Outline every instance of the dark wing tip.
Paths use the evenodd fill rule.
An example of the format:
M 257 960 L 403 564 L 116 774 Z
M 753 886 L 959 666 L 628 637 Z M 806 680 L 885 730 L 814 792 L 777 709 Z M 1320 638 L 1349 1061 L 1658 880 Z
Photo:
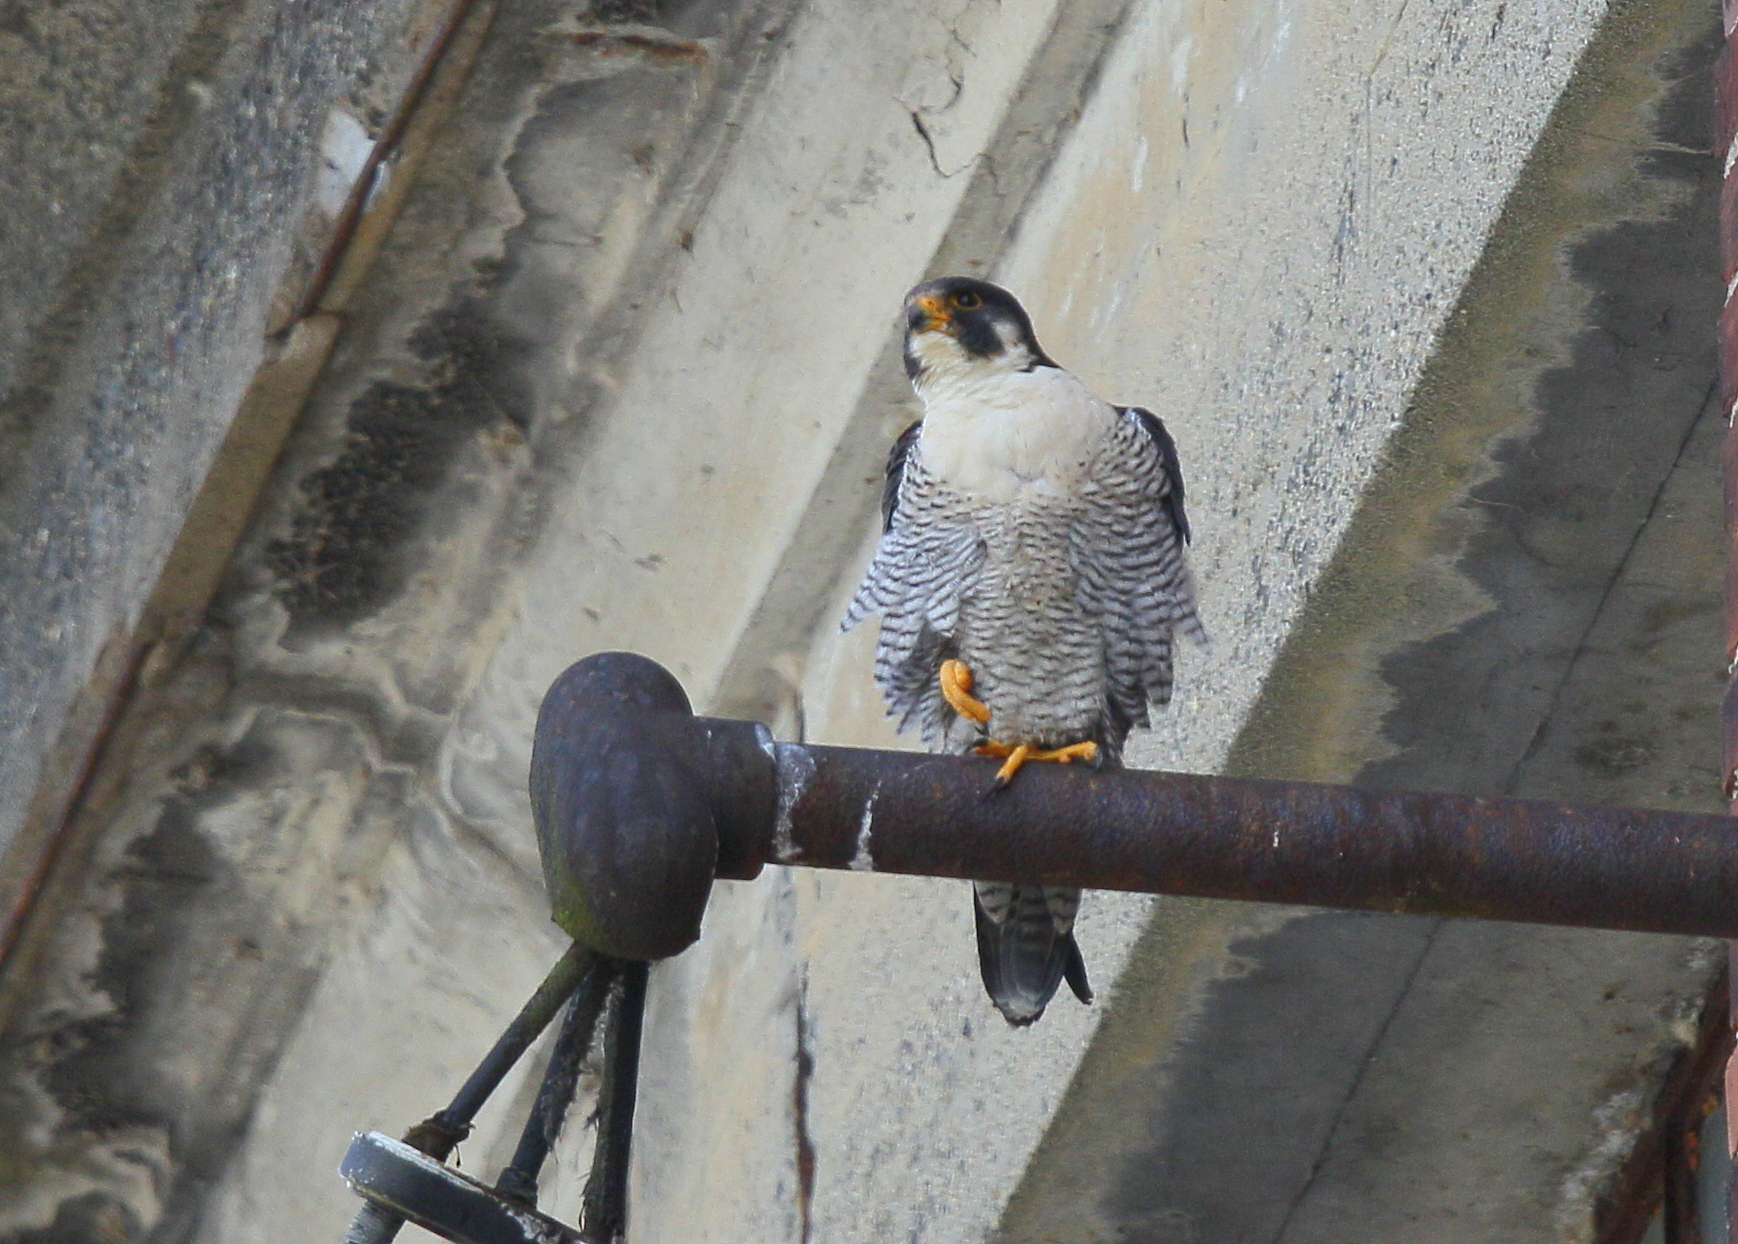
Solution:
M 1089 982 L 1083 957 L 1071 932 L 1065 942 L 1064 978 L 1079 1001 L 1084 1004 L 1090 1004 L 1093 1000 L 1094 994 Z

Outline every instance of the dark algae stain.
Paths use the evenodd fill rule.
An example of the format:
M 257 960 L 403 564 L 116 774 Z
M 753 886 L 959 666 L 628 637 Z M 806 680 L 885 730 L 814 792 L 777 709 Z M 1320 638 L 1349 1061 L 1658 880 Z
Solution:
M 348 625 L 373 614 L 404 590 L 417 566 L 409 546 L 432 518 L 433 498 L 448 480 L 456 456 L 480 433 L 504 419 L 518 424 L 498 395 L 503 356 L 513 350 L 475 296 L 461 296 L 436 312 L 409 338 L 411 352 L 428 365 L 422 384 L 376 380 L 351 404 L 345 448 L 334 461 L 309 473 L 300 484 L 304 504 L 291 522 L 289 533 L 269 543 L 265 562 L 280 581 L 278 594 L 296 624 Z

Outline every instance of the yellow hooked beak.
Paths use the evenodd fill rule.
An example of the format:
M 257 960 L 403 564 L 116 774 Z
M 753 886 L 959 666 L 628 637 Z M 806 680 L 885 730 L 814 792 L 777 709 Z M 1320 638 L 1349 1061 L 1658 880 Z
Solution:
M 942 298 L 927 294 L 915 298 L 908 310 L 908 328 L 914 333 L 941 331 L 951 335 L 955 333 L 956 327 L 950 310 Z

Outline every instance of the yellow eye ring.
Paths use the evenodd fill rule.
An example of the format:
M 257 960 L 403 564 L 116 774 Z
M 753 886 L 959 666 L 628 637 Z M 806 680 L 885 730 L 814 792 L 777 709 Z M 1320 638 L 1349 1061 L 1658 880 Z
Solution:
M 954 295 L 952 301 L 956 307 L 967 310 L 974 309 L 981 305 L 983 299 L 973 291 L 963 291 Z

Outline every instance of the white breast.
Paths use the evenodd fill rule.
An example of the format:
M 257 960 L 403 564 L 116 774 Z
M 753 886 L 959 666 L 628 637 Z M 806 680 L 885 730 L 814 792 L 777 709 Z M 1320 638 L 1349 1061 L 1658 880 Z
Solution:
M 940 377 L 925 386 L 921 450 L 926 468 L 949 488 L 989 503 L 1004 503 L 1035 494 L 1069 495 L 1077 489 L 1091 454 L 1115 424 L 1115 409 L 1089 392 L 1069 371 L 1041 366 L 1030 371 L 981 367 Z

